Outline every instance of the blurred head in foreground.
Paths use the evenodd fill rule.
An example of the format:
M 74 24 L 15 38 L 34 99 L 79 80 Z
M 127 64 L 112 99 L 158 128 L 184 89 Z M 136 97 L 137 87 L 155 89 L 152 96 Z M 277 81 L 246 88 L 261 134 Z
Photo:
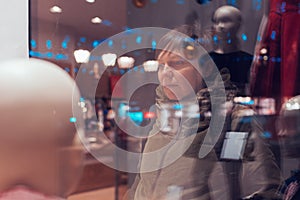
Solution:
M 48 196 L 55 196 L 64 197 L 70 194 L 76 186 L 80 177 L 82 166 L 83 150 L 81 146 L 76 132 L 81 132 L 81 128 L 82 120 L 79 116 L 81 111 L 78 105 L 80 95 L 73 79 L 65 72 L 57 66 L 49 62 L 35 59 L 19 59 L 0 63 L 0 90 L 2 95 L 0 102 L 0 125 L 1 129 L 0 136 L 0 193 L 4 193 L 10 191 L 19 186 L 24 187 L 31 191 L 35 191 Z M 74 121 L 78 126 L 76 130 Z

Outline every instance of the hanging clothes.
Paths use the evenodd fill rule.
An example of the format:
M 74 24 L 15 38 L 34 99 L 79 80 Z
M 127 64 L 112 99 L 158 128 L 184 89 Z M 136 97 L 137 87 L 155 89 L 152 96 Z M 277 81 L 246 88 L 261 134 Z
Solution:
M 270 11 L 268 17 L 268 21 L 260 46 L 257 51 L 251 71 L 250 84 L 250 89 L 252 96 L 259 97 L 270 97 L 278 99 L 281 104 L 284 98 L 288 98 L 300 94 L 300 35 L 300 0 L 270 0 Z

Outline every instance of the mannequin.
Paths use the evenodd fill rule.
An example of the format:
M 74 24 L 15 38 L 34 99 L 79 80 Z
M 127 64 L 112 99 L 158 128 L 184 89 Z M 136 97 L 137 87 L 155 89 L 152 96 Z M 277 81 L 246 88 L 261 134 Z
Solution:
M 240 10 L 232 6 L 226 5 L 218 8 L 214 13 L 212 18 L 213 22 L 214 42 L 214 51 L 209 53 L 221 73 L 228 69 L 230 76 L 230 80 L 238 88 L 237 96 L 247 96 L 248 92 L 247 90 L 250 70 L 253 56 L 245 52 L 240 50 L 237 34 L 242 22 L 242 19 Z M 257 166 L 264 166 L 263 160 L 257 159 L 253 161 L 250 159 L 248 160 L 240 160 L 222 161 L 221 163 L 227 180 L 229 192 L 229 199 L 240 199 L 242 195 L 241 186 L 242 184 L 240 176 L 242 170 L 251 173 L 253 169 L 251 169 L 251 164 Z M 280 177 L 279 170 L 277 167 L 273 174 L 261 170 L 265 180 L 270 181 L 261 185 L 259 190 L 248 196 L 242 199 L 256 199 L 271 198 L 275 192 L 280 182 Z M 259 157 L 259 151 L 255 157 Z M 254 146 L 259 144 L 255 143 Z M 276 177 L 273 175 L 276 174 Z
M 45 61 L 34 59 L 20 59 L 0 63 L 0 78 L 1 82 L 0 89 L 2 93 L 2 97 L 0 101 L 0 125 L 1 129 L 0 138 L 0 199 L 38 199 L 42 200 L 55 199 L 61 199 L 68 196 L 75 188 L 79 180 L 82 168 L 83 150 L 77 137 L 73 114 L 82 112 L 76 103 L 80 99 L 79 91 L 74 82 L 64 71 L 54 64 Z M 83 119 L 76 116 L 77 131 L 81 131 Z
M 247 93 L 246 89 L 248 81 L 247 82 L 248 78 L 252 60 L 253 56 L 239 49 L 239 41 L 237 35 L 237 33 L 241 25 L 242 19 L 240 10 L 232 6 L 226 5 L 218 8 L 214 13 L 212 19 L 213 23 L 214 41 L 214 51 L 209 53 L 219 70 L 226 68 L 230 73 L 230 80 L 239 88 L 238 95 L 241 96 L 245 96 Z

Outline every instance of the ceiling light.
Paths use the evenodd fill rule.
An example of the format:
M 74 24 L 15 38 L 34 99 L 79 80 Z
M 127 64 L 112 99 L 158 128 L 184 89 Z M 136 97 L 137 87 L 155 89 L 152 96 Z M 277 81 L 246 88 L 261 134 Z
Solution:
M 98 23 L 98 24 L 102 22 L 102 19 L 98 17 L 95 17 L 91 19 L 91 22 L 94 23 Z
M 94 0 L 86 0 L 86 2 L 90 3 L 94 3 L 96 1 Z
M 121 56 L 123 57 L 118 58 L 117 63 L 118 61 L 119 68 L 124 69 L 128 69 L 133 67 L 134 66 L 134 62 L 135 62 L 134 58 L 125 56 Z
M 143 64 L 144 70 L 147 72 L 156 72 L 158 69 L 159 64 L 158 61 L 154 60 L 147 60 L 149 61 L 145 61 Z
M 90 53 L 88 50 L 79 49 L 74 51 L 74 56 L 77 63 L 87 63 L 89 59 Z
M 58 6 L 54 5 L 56 6 L 51 7 L 50 10 L 51 13 L 61 13 L 62 11 L 62 9 Z
M 108 53 L 107 54 L 103 54 L 102 57 L 103 62 L 106 67 L 110 66 L 114 66 L 116 62 L 117 56 L 116 54 Z
M 136 8 L 141 8 L 145 6 L 147 2 L 146 0 L 132 0 L 134 6 L 138 7 Z

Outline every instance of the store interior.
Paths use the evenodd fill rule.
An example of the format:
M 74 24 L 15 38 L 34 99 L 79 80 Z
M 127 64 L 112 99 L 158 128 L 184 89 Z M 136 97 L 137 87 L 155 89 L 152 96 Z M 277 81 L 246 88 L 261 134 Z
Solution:
M 248 54 L 255 55 L 260 42 L 264 36 L 263 31 L 269 7 L 267 0 L 211 0 L 205 1 L 195 0 L 47 0 L 28 0 L 28 53 L 30 58 L 37 58 L 53 63 L 65 71 L 76 83 L 80 92 L 80 106 L 83 112 L 84 126 L 84 132 L 80 139 L 84 145 L 83 169 L 77 186 L 67 200 L 92 200 L 96 199 L 115 200 L 125 199 L 127 192 L 135 181 L 140 160 L 134 160 L 127 154 L 118 153 L 123 150 L 136 153 L 141 153 L 147 139 L 145 133 L 150 131 L 157 116 L 154 109 L 156 101 L 156 89 L 159 84 L 156 61 L 157 55 L 157 46 L 161 36 L 172 29 L 184 24 L 195 26 L 204 35 L 210 34 L 213 23 L 212 17 L 216 9 L 224 5 L 230 5 L 236 7 L 241 11 L 242 21 L 237 34 L 240 49 Z M 297 169 L 298 158 L 286 158 L 282 156 L 280 149 L 282 143 L 280 143 L 276 124 L 283 101 L 279 101 L 271 96 L 263 97 L 250 97 L 245 95 L 234 100 L 240 104 L 249 105 L 256 109 L 258 121 L 262 123 L 263 133 L 262 137 L 266 140 L 274 155 L 277 164 L 281 170 L 283 179 L 289 178 L 291 170 Z M 241 187 L 244 192 L 243 196 L 249 195 L 258 189 L 257 183 L 260 179 L 244 173 L 244 179 Z M 218 188 L 213 199 L 227 199 L 222 195 L 229 193 L 225 182 L 214 175 L 208 184 Z M 213 51 L 213 46 L 206 44 L 206 38 L 197 38 L 205 46 L 203 51 L 208 52 Z M 222 167 L 218 164 L 214 171 L 219 172 Z

